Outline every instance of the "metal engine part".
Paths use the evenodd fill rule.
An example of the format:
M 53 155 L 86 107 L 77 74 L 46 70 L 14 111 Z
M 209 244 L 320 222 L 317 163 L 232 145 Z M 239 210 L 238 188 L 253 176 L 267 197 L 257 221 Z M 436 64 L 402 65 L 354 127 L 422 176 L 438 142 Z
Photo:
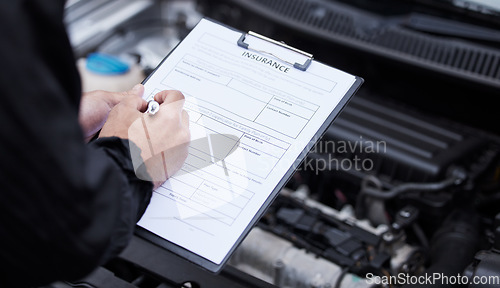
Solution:
M 400 273 L 412 273 L 422 265 L 420 247 L 408 244 L 404 235 L 394 235 L 387 225 L 372 226 L 369 221 L 356 219 L 352 207 L 348 206 L 339 211 L 311 199 L 306 186 L 301 186 L 296 190 L 284 189 L 265 217 L 268 223 L 254 228 L 236 251 L 228 264 L 253 276 L 280 287 L 371 287 L 370 283 L 364 279 L 365 273 L 376 271 L 393 274 Z M 308 232 L 302 233 L 301 229 L 306 229 Z M 284 220 L 284 215 L 289 218 Z
M 234 266 L 247 273 L 255 276 L 280 287 L 308 288 L 311 287 L 354 287 L 371 287 L 362 278 L 350 273 L 333 263 L 308 252 L 303 249 L 298 249 L 291 243 L 271 233 L 256 227 L 250 233 L 232 257 L 229 264 Z M 340 280 L 340 285 L 336 284 Z

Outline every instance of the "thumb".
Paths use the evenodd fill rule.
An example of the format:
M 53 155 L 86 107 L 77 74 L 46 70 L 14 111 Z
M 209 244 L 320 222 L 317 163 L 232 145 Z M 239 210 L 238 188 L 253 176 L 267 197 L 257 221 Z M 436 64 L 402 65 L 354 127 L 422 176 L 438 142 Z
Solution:
M 130 96 L 134 96 L 140 98 L 143 96 L 144 90 L 144 86 L 141 84 L 136 84 L 133 88 L 127 91 L 122 92 L 118 92 L 112 93 L 110 101 L 112 103 L 109 103 L 111 107 L 113 107 L 117 104 L 122 101 L 127 97 Z
M 144 86 L 141 84 L 136 84 L 131 90 L 124 92 L 125 94 L 130 95 L 134 95 L 140 97 L 142 97 L 144 92 Z

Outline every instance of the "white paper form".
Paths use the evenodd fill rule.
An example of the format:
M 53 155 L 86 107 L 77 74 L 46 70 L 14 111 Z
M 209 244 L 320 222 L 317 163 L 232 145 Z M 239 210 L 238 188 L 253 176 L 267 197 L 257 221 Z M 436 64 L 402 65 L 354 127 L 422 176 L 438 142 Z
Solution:
M 356 80 L 354 76 L 320 63 L 313 61 L 306 71 L 301 71 L 269 55 L 242 48 L 236 44 L 242 33 L 203 19 L 167 58 L 145 84 L 145 98 L 153 97 L 158 91 L 169 89 L 180 90 L 186 97 L 185 108 L 190 116 L 190 128 L 192 137 L 188 157 L 182 169 L 154 192 L 150 205 L 138 224 L 149 231 L 214 263 L 220 264 L 271 193 Z M 244 40 L 251 45 L 258 45 L 270 53 L 294 59 L 293 62 L 304 63 L 305 57 L 255 38 Z

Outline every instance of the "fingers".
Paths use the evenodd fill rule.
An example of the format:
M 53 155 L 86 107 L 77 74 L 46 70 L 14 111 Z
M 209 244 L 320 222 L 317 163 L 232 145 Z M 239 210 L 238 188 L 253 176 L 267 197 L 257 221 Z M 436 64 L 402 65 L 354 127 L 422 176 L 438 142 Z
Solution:
M 185 100 L 184 95 L 180 91 L 174 90 L 165 90 L 156 94 L 154 98 L 160 105 L 159 115 L 168 115 L 168 117 L 177 117 L 178 120 L 182 125 L 184 116 L 183 113 L 183 108 Z
M 113 107 L 122 101 L 126 98 L 130 96 L 133 96 L 137 98 L 142 98 L 142 97 L 144 93 L 144 86 L 141 84 L 137 84 L 131 89 L 127 91 L 121 92 L 106 92 L 108 97 L 107 101 L 111 108 Z
M 183 109 L 182 112 L 182 123 L 184 127 L 189 127 L 189 115 L 186 111 L 186 110 Z
M 119 102 L 123 102 L 124 104 L 137 110 L 143 112 L 147 109 L 147 103 L 142 97 L 144 93 L 144 86 L 141 84 L 136 84 L 132 89 L 124 92 L 118 93 L 117 94 L 121 95 L 121 98 Z
M 136 84 L 133 88 L 127 91 L 116 93 L 116 94 L 120 95 L 117 97 L 125 98 L 129 96 L 134 96 L 140 98 L 143 96 L 144 92 L 144 86 L 141 84 Z
M 172 103 L 178 101 L 183 101 L 185 98 L 183 94 L 179 91 L 175 90 L 165 90 L 156 94 L 154 98 L 159 104 L 161 104 L 166 103 L 164 104 Z
M 143 99 L 141 97 L 137 97 L 137 95 L 130 95 L 121 101 L 122 104 L 126 106 L 137 110 L 141 112 L 142 112 L 146 111 L 147 107 L 147 102 Z
M 148 103 L 142 98 L 144 91 L 144 86 L 141 84 L 136 84 L 134 88 L 126 92 L 116 93 L 118 95 L 122 95 L 119 97 L 125 97 L 116 101 L 123 102 L 123 104 L 136 109 L 141 112 L 146 112 Z M 181 92 L 177 90 L 165 90 L 156 94 L 154 98 L 160 105 L 160 110 L 161 108 L 165 109 L 164 104 L 175 104 L 170 106 L 169 108 L 176 107 L 180 111 L 183 106 L 185 98 Z
M 132 89 L 121 93 L 122 95 L 123 93 L 122 99 L 121 97 L 120 101 L 130 96 L 131 97 L 142 99 L 142 97 L 144 93 L 144 86 L 141 84 L 136 84 Z

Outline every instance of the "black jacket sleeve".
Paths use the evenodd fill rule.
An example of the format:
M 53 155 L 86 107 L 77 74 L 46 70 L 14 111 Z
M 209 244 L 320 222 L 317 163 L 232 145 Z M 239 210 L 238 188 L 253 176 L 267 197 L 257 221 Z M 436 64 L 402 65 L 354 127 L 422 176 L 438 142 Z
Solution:
M 128 141 L 116 138 L 99 139 L 86 145 L 78 123 L 78 107 L 81 93 L 79 76 L 74 63 L 74 59 L 62 20 L 64 0 L 18 0 L 0 2 L 0 223 L 0 287 L 25 287 L 45 284 L 57 280 L 68 280 L 82 277 L 118 253 L 124 248 L 132 234 L 136 222 L 145 210 L 151 195 L 152 184 L 136 178 L 133 172 Z

